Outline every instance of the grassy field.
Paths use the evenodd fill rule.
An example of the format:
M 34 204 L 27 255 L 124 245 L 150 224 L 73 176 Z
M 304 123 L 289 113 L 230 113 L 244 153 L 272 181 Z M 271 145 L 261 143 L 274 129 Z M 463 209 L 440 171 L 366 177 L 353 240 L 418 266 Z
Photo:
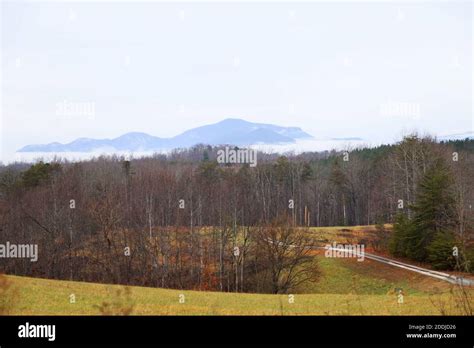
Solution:
M 316 240 L 323 241 L 329 243 L 335 242 L 340 243 L 353 243 L 361 240 L 362 239 L 368 240 L 372 240 L 375 236 L 377 232 L 374 225 L 362 225 L 358 226 L 343 226 L 321 227 L 309 227 L 310 236 Z M 386 223 L 385 228 L 391 230 L 392 226 Z
M 472 307 L 474 289 L 470 290 L 463 296 L 448 283 L 367 259 L 362 262 L 352 259 L 325 258 L 322 251 L 314 251 L 314 261 L 318 266 L 320 274 L 318 278 L 299 286 L 294 292 L 294 302 L 290 303 L 290 295 L 245 294 L 189 291 L 101 284 L 22 277 L 8 275 L 0 277 L 0 313 L 15 315 L 118 315 L 122 314 L 141 315 L 441 315 L 461 315 L 466 314 L 462 308 L 470 298 Z M 344 228 L 324 228 L 312 229 L 312 233 L 322 236 L 328 241 L 337 240 L 343 242 L 344 236 L 365 235 L 373 231 L 373 227 L 357 226 L 348 231 Z M 402 304 L 398 304 L 397 289 L 403 289 L 404 299 Z M 75 299 L 75 303 L 71 303 L 71 294 Z
M 162 315 L 393 315 L 464 314 L 458 308 L 460 304 L 456 296 L 449 292 L 448 285 L 429 279 L 424 279 L 415 286 L 409 286 L 405 283 L 415 284 L 408 280 L 396 280 L 399 275 L 391 273 L 391 279 L 374 277 L 357 270 L 358 265 L 350 264 L 351 260 L 323 260 L 320 264 L 322 275 L 320 281 L 312 283 L 302 290 L 316 292 L 309 294 L 294 294 L 294 303 L 289 303 L 289 295 L 243 294 L 173 290 L 141 287 L 127 287 L 112 285 L 11 276 L 4 276 L 11 286 L 8 291 L 2 294 L 3 301 L 7 303 L 6 314 L 19 315 L 99 315 L 103 314 Z M 405 295 L 403 305 L 398 302 L 394 287 L 403 287 Z M 75 303 L 71 303 L 71 293 L 75 298 Z M 433 292 L 433 285 L 438 286 L 438 290 Z M 431 287 L 431 292 L 421 289 Z M 327 277 L 328 273 L 334 276 Z

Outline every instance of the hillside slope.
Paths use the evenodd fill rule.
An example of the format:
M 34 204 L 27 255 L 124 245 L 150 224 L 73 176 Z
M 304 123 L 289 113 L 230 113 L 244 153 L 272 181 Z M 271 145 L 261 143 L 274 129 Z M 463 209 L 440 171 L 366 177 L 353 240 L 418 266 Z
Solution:
M 437 304 L 443 305 L 447 314 L 464 314 L 456 309 L 456 299 L 448 293 L 433 295 L 415 292 L 405 296 L 403 304 L 398 304 L 395 293 L 377 294 L 359 294 L 355 293 L 341 294 L 294 294 L 294 303 L 289 303 L 289 295 L 242 294 L 175 290 L 139 287 L 125 287 L 118 285 L 112 285 L 11 276 L 3 276 L 11 285 L 9 290 L 2 294 L 2 300 L 7 307 L 3 314 L 20 315 L 91 315 L 114 314 L 151 315 L 412 315 L 441 314 Z M 75 296 L 75 303 L 70 303 L 71 294 Z M 184 294 L 184 303 L 180 303 L 180 296 Z

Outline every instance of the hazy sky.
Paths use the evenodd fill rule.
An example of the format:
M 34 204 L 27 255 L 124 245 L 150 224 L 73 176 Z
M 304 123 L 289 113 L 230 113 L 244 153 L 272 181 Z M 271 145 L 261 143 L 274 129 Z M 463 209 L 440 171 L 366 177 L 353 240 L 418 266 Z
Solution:
M 235 117 L 253 121 L 300 127 L 316 137 L 361 137 L 373 141 L 392 140 L 413 129 L 440 134 L 465 132 L 473 130 L 472 91 L 472 3 L 466 2 L 376 3 L 321 2 L 313 3 L 272 2 L 262 3 L 173 3 L 169 2 L 141 3 L 70 2 L 34 3 L 3 2 L 1 20 L 2 115 L 0 132 L 3 158 L 26 144 L 71 141 L 79 137 L 111 138 L 133 130 L 167 138 L 193 127 L 216 122 L 228 117 Z

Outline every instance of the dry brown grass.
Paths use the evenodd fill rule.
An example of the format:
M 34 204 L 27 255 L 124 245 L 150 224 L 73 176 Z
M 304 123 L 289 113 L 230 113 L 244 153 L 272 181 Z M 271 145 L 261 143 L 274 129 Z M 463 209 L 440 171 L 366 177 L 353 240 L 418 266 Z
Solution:
M 8 277 L 1 273 L 0 274 L 0 315 L 8 315 L 13 311 L 18 300 L 19 295 L 17 289 L 13 286 L 13 282 Z

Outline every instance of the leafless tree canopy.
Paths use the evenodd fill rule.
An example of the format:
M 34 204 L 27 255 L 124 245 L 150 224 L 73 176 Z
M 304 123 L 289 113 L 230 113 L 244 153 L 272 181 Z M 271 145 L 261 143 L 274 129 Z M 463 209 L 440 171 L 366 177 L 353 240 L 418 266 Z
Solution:
M 311 243 L 303 229 L 309 227 L 372 224 L 381 221 L 391 223 L 399 209 L 398 202 L 403 199 L 408 214 L 417 184 L 426 168 L 436 158 L 443 158 L 452 172 L 456 202 L 458 234 L 468 247 L 472 234 L 472 213 L 474 168 L 472 142 L 457 144 L 439 144 L 431 139 L 412 136 L 394 146 L 349 151 L 347 159 L 344 153 L 330 152 L 283 156 L 258 154 L 258 166 L 218 164 L 215 160 L 217 148 L 202 146 L 165 155 L 129 160 L 118 157 L 102 157 L 78 163 L 71 163 L 60 160 L 47 164 L 41 162 L 31 166 L 19 163 L 0 167 L 0 242 L 39 244 L 39 258 L 37 262 L 17 259 L 0 259 L 0 272 L 51 278 L 204 290 L 283 293 L 289 291 L 303 281 L 317 278 L 317 270 L 306 245 Z M 455 162 L 451 158 L 454 151 L 459 151 L 459 160 Z

